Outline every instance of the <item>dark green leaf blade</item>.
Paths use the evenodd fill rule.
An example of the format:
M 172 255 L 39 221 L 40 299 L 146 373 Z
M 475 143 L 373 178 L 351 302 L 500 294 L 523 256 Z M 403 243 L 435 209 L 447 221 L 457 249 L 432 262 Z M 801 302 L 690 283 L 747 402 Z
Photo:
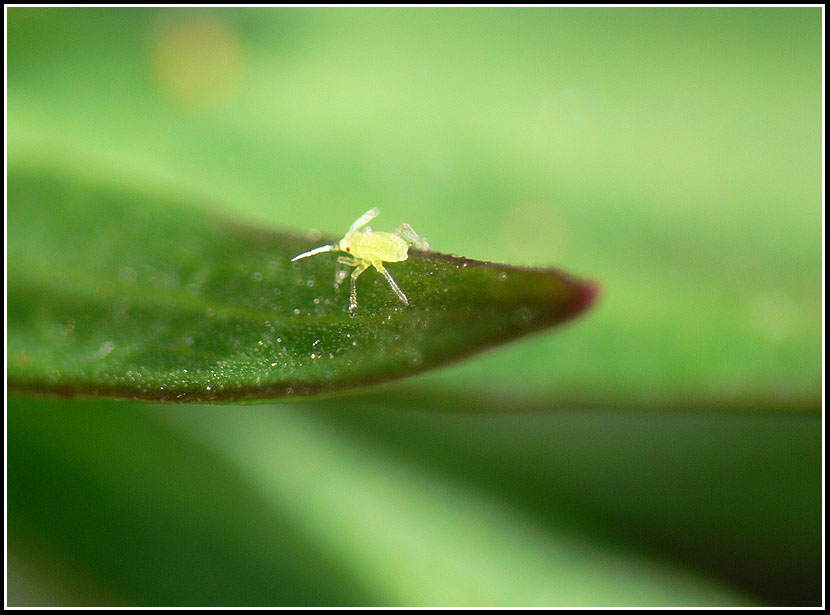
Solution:
M 411 301 L 402 306 L 383 278 L 371 270 L 358 280 L 358 310 L 349 314 L 348 284 L 334 288 L 336 255 L 331 253 L 291 263 L 292 256 L 333 239 L 265 231 L 231 222 L 181 200 L 156 197 L 41 170 L 10 170 L 8 180 L 8 380 L 11 390 L 191 402 L 237 401 L 328 393 L 417 373 L 571 318 L 592 304 L 596 288 L 553 269 L 528 269 L 413 251 L 406 261 L 388 267 Z

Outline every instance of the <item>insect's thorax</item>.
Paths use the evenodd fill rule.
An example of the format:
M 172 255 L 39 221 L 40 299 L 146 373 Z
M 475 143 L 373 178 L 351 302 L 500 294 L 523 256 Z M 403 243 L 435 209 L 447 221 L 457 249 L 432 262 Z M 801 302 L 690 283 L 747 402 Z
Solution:
M 375 260 L 386 262 L 399 262 L 407 259 L 408 251 L 408 244 L 399 236 L 391 233 L 383 232 L 356 232 L 351 235 L 348 242 L 349 252 L 358 259 Z M 345 245 L 340 248 L 345 250 Z

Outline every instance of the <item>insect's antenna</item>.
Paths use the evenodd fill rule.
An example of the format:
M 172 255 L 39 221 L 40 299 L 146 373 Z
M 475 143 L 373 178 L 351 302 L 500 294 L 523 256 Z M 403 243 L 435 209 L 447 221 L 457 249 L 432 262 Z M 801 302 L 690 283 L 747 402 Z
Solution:
M 292 262 L 321 253 L 333 251 L 338 250 L 338 244 L 332 244 L 328 245 L 324 245 L 298 255 L 291 259 L 291 263 Z
M 367 224 L 371 220 L 378 215 L 380 212 L 378 208 L 372 208 L 364 214 L 354 222 L 346 233 L 346 238 L 352 234 L 359 229 Z

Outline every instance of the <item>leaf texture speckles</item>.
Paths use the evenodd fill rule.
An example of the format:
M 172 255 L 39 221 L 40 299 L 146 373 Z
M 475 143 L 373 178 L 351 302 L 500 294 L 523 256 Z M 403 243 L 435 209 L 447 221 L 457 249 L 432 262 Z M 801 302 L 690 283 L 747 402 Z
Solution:
M 359 281 L 360 306 L 350 315 L 347 283 L 335 288 L 335 253 L 291 264 L 292 256 L 320 244 L 321 238 L 256 229 L 209 214 L 194 204 L 116 189 L 42 170 L 10 170 L 8 181 L 8 380 L 11 390 L 58 394 L 196 402 L 254 400 L 329 393 L 418 373 L 574 317 L 594 301 L 595 287 L 552 269 L 526 269 L 413 250 L 407 260 L 389 267 L 411 302 L 403 307 L 382 277 L 370 270 Z

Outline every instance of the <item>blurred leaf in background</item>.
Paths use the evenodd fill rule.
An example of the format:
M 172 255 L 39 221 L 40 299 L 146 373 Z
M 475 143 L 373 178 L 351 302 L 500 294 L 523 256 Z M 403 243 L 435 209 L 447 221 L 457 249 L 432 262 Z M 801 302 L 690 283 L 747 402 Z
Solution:
M 822 9 L 48 9 L 8 8 L 8 170 L 42 168 L 131 197 L 148 191 L 212 205 L 212 212 L 262 226 L 339 231 L 372 205 L 426 233 L 437 250 L 488 260 L 559 267 L 603 282 L 603 300 L 585 320 L 553 334 L 538 336 L 448 369 L 351 398 L 254 407 L 174 407 L 122 402 L 12 398 L 8 406 L 9 604 L 377 604 L 648 605 L 817 604 L 821 603 L 821 243 Z

